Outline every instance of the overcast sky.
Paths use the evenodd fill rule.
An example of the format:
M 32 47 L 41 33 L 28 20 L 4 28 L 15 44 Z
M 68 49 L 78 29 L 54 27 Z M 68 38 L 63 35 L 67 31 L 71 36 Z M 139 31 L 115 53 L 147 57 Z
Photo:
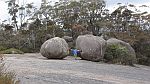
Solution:
M 115 10 L 117 3 L 121 3 L 126 5 L 129 4 L 140 5 L 144 5 L 142 4 L 150 6 L 150 0 L 105 0 L 107 5 L 107 8 L 112 11 Z M 6 0 L 0 0 L 0 12 L 1 10 L 0 15 L 0 22 L 5 19 L 8 19 L 9 17 L 7 13 L 8 13 L 7 6 L 7 5 L 4 1 Z M 40 5 L 41 0 L 24 0 L 24 3 L 29 3 L 34 2 L 37 7 L 41 6 Z M 150 8 L 144 8 L 140 10 L 147 11 L 145 10 L 150 11 Z M 21 4 L 23 0 L 20 0 L 20 4 Z M 59 1 L 57 0 L 51 0 L 51 1 L 55 2 L 53 1 Z
M 109 10 L 115 10 L 113 9 L 117 8 L 117 3 L 122 3 L 122 5 L 126 5 L 131 4 L 138 6 L 145 5 L 149 6 L 149 8 L 140 8 L 140 10 L 146 12 L 144 11 L 148 11 L 150 14 L 150 0 L 104 0 L 106 1 L 106 5 Z

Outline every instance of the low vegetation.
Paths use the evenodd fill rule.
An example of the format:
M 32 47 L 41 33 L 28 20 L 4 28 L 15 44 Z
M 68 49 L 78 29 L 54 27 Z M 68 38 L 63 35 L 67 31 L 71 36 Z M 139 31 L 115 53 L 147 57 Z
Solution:
M 0 51 L 3 51 L 7 49 L 7 47 L 0 45 Z
M 15 74 L 11 72 L 7 72 L 6 70 L 7 70 L 5 66 L 4 59 L 4 57 L 1 53 L 0 56 L 0 84 L 19 84 L 19 81 L 16 80 L 15 75 Z
M 135 44 L 134 47 L 137 55 L 138 63 L 139 64 L 150 66 L 150 42 L 148 41 L 143 41 L 145 40 L 141 41 L 140 41 Z
M 8 49 L 0 52 L 3 54 L 23 54 L 24 52 L 20 50 L 13 48 L 9 48 L 11 49 Z
M 135 56 L 133 56 L 129 54 L 127 49 L 125 49 L 127 48 L 120 45 L 111 45 L 107 47 L 106 52 L 104 56 L 105 62 L 110 63 L 118 64 L 129 65 L 134 65 L 132 64 L 136 62 L 136 60 Z

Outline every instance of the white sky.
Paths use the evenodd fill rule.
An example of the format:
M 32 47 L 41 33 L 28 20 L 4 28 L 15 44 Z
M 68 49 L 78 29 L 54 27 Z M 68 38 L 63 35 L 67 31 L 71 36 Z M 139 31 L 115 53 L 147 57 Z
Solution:
M 144 11 L 145 12 L 146 11 L 150 13 L 150 6 L 150 0 L 105 0 L 106 2 L 106 7 L 111 11 L 112 11 L 117 8 L 116 4 L 118 3 L 122 3 L 122 5 L 126 5 L 131 4 L 138 6 L 145 5 L 149 6 L 149 7 L 145 8 L 146 7 L 141 8 L 137 8 L 139 9 L 143 12 Z
M 107 5 L 106 4 L 106 8 L 107 8 L 112 11 L 115 10 L 117 3 L 121 3 L 127 5 L 127 4 L 142 5 L 146 5 L 150 6 L 150 0 L 105 0 Z M 8 14 L 7 5 L 5 2 L 5 0 L 0 0 L 0 22 L 4 20 L 4 19 L 8 19 L 9 18 Z M 38 8 L 40 5 L 41 0 L 24 0 L 24 3 L 31 3 L 31 2 L 35 3 L 35 4 Z M 149 12 L 150 11 L 150 7 L 148 8 L 144 8 L 140 10 L 147 11 Z M 21 4 L 23 0 L 19 0 L 20 2 Z M 57 0 L 50 0 L 53 1 L 59 1 Z

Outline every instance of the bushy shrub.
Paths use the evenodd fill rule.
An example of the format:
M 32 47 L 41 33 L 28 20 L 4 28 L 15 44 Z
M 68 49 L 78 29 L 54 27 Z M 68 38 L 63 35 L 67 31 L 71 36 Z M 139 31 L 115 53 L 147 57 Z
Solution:
M 138 55 L 138 64 L 150 66 L 150 57 L 147 57 L 142 55 Z
M 150 41 L 146 41 L 142 40 L 138 42 L 135 43 L 137 44 L 134 44 L 134 49 L 135 49 L 138 61 L 139 64 L 146 65 L 150 66 Z
M 132 64 L 136 62 L 136 57 L 129 54 L 127 48 L 120 45 L 109 45 L 111 46 L 107 46 L 106 51 L 104 57 L 105 62 L 110 63 L 120 64 L 127 65 L 134 65 Z
M 31 53 L 40 52 L 38 51 L 39 49 L 38 50 L 33 48 L 28 48 L 30 47 L 26 48 L 21 48 L 20 50 L 25 53 Z
M 6 50 L 7 48 L 7 47 L 0 45 L 0 51 Z
M 11 49 L 8 49 L 0 52 L 3 54 L 21 54 L 25 53 L 20 50 L 13 48 L 9 48 Z

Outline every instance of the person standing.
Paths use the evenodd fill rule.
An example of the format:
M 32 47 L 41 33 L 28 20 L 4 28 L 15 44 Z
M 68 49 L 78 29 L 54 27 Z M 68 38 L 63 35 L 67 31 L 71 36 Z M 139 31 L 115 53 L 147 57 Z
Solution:
M 75 58 L 76 60 L 78 56 L 78 53 L 79 55 L 81 51 L 76 49 L 77 48 L 73 48 L 72 50 L 71 48 L 71 52 Z

